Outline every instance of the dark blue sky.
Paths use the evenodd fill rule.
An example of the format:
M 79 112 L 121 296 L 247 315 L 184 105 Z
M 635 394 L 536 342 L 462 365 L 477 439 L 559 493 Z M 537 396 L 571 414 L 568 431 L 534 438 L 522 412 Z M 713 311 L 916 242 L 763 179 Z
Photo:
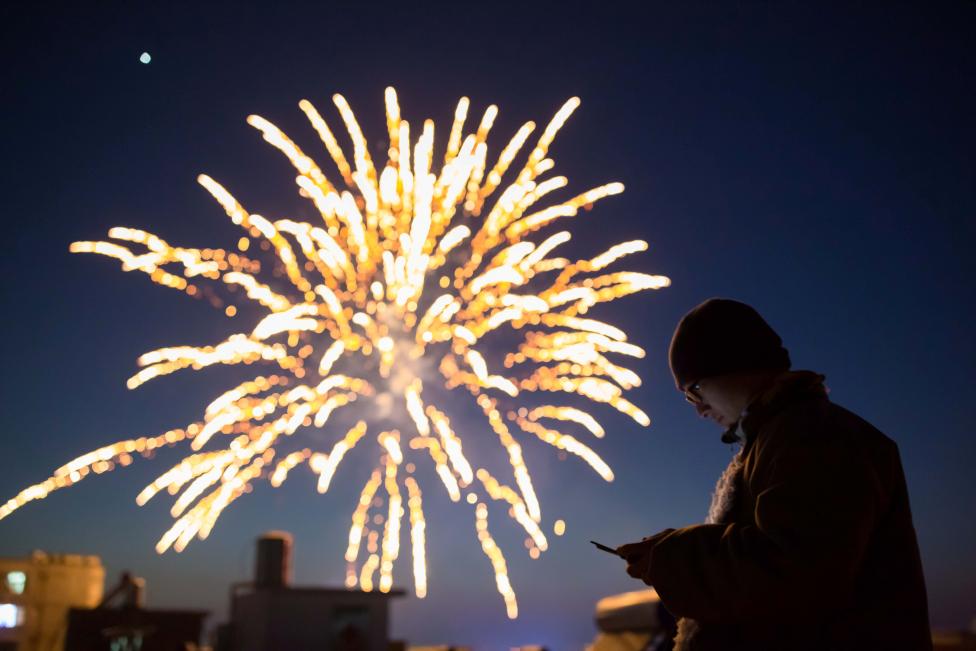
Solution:
M 131 392 L 124 387 L 139 354 L 165 344 L 214 341 L 229 333 L 227 320 L 201 303 L 157 287 L 106 259 L 68 255 L 70 241 L 102 238 L 113 224 L 144 228 L 186 245 L 231 247 L 239 234 L 193 179 L 203 171 L 226 183 L 253 210 L 275 218 L 305 210 L 287 164 L 243 120 L 252 111 L 273 120 L 323 163 L 328 159 L 296 106 L 305 97 L 327 111 L 332 92 L 347 96 L 372 141 L 383 139 L 382 89 L 394 84 L 407 119 L 435 118 L 442 139 L 458 96 L 468 95 L 477 113 L 491 102 L 501 107 L 490 145 L 495 152 L 524 120 L 544 121 L 572 94 L 584 100 L 552 148 L 558 168 L 576 190 L 619 179 L 628 189 L 574 220 L 578 253 L 597 253 L 613 242 L 640 237 L 652 246 L 629 267 L 672 277 L 672 288 L 625 299 L 604 313 L 650 353 L 638 369 L 646 382 L 631 397 L 653 417 L 649 430 L 602 411 L 609 436 L 593 445 L 615 469 L 618 480 L 607 485 L 574 458 L 561 462 L 540 444 L 524 443 L 547 519 L 566 518 L 567 530 L 537 562 L 524 556 L 520 537 L 499 520 L 493 528 L 506 549 L 522 617 L 507 621 L 467 509 L 453 506 L 429 484 L 430 595 L 424 602 L 407 597 L 394 607 L 394 633 L 415 643 L 454 642 L 490 649 L 540 641 L 556 649 L 578 648 L 593 636 L 592 607 L 601 596 L 637 587 L 614 560 L 590 549 L 590 537 L 613 545 L 700 520 L 730 451 L 673 391 L 665 346 L 680 315 L 708 296 L 727 296 L 753 303 L 786 340 L 796 366 L 825 372 L 835 401 L 863 415 L 899 443 L 910 488 L 935 626 L 962 627 L 976 614 L 976 529 L 972 400 L 976 181 L 974 3 L 946 3 L 893 7 L 862 3 L 690 3 L 631 8 L 603 2 L 543 6 L 363 7 L 356 3 L 202 8 L 133 2 L 93 10 L 2 8 L 3 248 L 0 264 L 3 309 L 0 500 L 79 453 L 134 434 L 153 434 L 193 421 L 232 376 L 220 371 L 159 379 Z M 351 460 L 327 496 L 319 496 L 307 471 L 276 491 L 263 484 L 227 511 L 211 537 L 179 555 L 156 556 L 152 546 L 169 521 L 166 502 L 136 508 L 134 494 L 183 452 L 176 449 L 54 495 L 0 522 L 0 555 L 23 555 L 33 548 L 100 554 L 112 574 L 126 567 L 148 578 L 151 605 L 202 607 L 223 615 L 228 583 L 249 576 L 253 537 L 276 527 L 296 533 L 296 581 L 309 584 L 342 582 L 345 528 L 368 459 Z

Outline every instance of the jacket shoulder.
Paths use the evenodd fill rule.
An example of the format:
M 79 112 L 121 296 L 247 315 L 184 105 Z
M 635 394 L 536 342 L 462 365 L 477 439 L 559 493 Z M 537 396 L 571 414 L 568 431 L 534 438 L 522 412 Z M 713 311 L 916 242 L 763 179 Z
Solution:
M 785 406 L 760 428 L 759 437 L 768 438 L 785 436 L 797 443 L 806 442 L 810 439 L 837 444 L 847 443 L 867 449 L 873 449 L 890 453 L 898 451 L 895 442 L 868 421 L 851 411 L 823 397 L 798 401 Z
M 788 458 L 792 464 L 830 464 L 828 472 L 833 473 L 835 480 L 847 475 L 869 477 L 880 493 L 887 493 L 897 483 L 902 472 L 898 448 L 894 442 L 866 420 L 845 408 L 831 402 L 824 397 L 798 401 L 785 407 L 760 428 L 751 465 L 762 476 L 778 467 Z

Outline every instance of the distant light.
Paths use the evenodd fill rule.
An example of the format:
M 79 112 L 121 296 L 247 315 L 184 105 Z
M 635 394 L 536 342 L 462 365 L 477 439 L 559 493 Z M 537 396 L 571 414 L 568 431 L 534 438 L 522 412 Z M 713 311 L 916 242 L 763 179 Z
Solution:
M 0 605 L 0 629 L 9 628 L 14 628 L 23 623 L 22 609 L 14 604 L 4 603 Z
M 149 64 L 151 61 L 151 55 L 147 52 L 143 52 L 140 57 L 139 59 L 141 63 L 145 64 Z
M 554 533 L 558 536 L 562 536 L 565 532 L 565 521 L 561 519 L 555 521 L 554 526 Z
M 25 573 L 21 571 L 9 571 L 6 576 L 6 582 L 11 592 L 15 594 L 21 594 L 24 592 L 27 578 Z

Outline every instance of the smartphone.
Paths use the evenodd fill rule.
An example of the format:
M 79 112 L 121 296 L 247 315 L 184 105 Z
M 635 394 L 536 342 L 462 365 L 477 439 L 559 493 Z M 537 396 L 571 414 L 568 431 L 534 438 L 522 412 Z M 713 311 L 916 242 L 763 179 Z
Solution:
M 596 546 L 599 549 L 614 555 L 618 555 L 617 551 L 610 547 L 597 542 L 591 540 L 590 542 Z

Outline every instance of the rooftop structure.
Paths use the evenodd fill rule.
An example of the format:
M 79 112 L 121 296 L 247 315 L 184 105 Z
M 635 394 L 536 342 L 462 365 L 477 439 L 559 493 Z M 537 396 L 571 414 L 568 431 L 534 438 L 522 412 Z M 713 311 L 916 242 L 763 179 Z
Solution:
M 98 557 L 73 554 L 50 554 L 35 550 L 31 555 L 23 558 L 0 558 L 0 651 L 50 651 L 62 648 L 67 630 L 67 614 L 71 608 L 91 608 L 97 606 L 103 597 L 104 569 Z
M 592 644 L 587 647 L 587 651 L 653 651 L 657 649 L 671 649 L 670 644 L 675 632 L 675 621 L 663 606 L 655 590 L 647 589 L 608 596 L 597 602 L 595 617 L 598 633 Z
M 402 591 L 368 592 L 343 588 L 309 587 L 291 587 L 290 582 L 292 536 L 282 532 L 270 532 L 258 539 L 254 582 L 232 586 L 230 598 L 230 621 L 219 628 L 216 651 L 266 651 L 270 649 L 286 649 L 296 651 L 386 651 L 390 648 L 388 606 L 390 597 L 403 595 Z

